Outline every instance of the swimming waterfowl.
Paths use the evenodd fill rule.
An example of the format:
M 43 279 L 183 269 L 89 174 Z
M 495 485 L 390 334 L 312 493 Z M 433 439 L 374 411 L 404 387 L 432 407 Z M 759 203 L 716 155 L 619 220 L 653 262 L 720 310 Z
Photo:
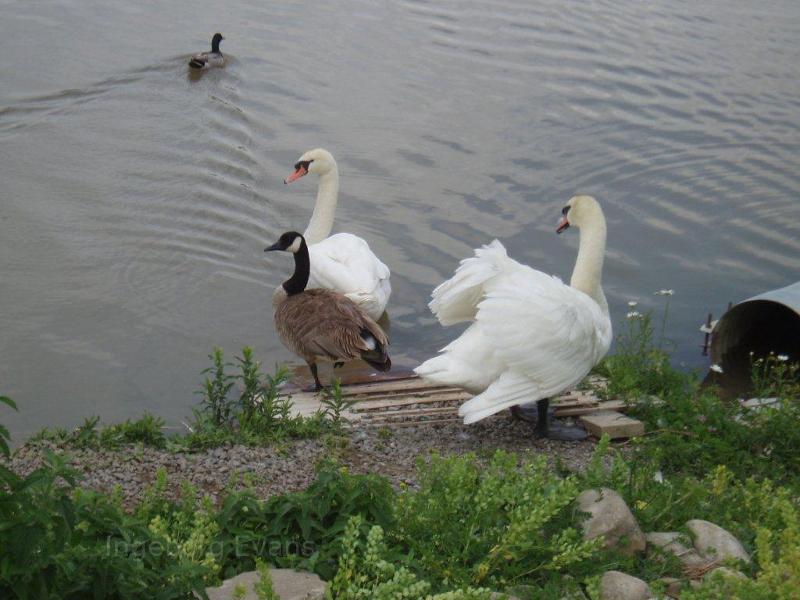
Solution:
M 365 240 L 353 234 L 341 233 L 330 235 L 338 199 L 339 181 L 338 166 L 331 153 L 319 148 L 304 153 L 294 165 L 294 171 L 283 182 L 289 184 L 311 173 L 319 176 L 317 199 L 310 221 L 304 233 L 311 257 L 310 286 L 334 290 L 348 297 L 365 310 L 372 319 L 378 320 L 386 309 L 391 292 L 389 268 L 374 254 Z
M 388 339 L 382 328 L 353 301 L 340 293 L 327 289 L 307 289 L 310 270 L 309 248 L 303 236 L 297 232 L 286 232 L 271 246 L 264 251 L 285 251 L 294 254 L 295 268 L 293 276 L 277 288 L 273 296 L 274 318 L 275 327 L 282 342 L 290 350 L 305 360 L 314 378 L 316 391 L 322 389 L 317 370 L 317 363 L 321 361 L 340 363 L 358 359 L 363 360 L 378 371 L 388 371 L 391 367 L 391 361 L 387 351 Z
M 219 48 L 219 44 L 224 38 L 221 33 L 215 33 L 212 39 L 212 47 L 210 52 L 204 52 L 194 55 L 189 61 L 189 67 L 198 70 L 214 67 L 220 67 L 224 65 L 225 59 Z
M 478 395 L 463 404 L 458 411 L 465 424 L 473 423 L 507 408 L 521 416 L 520 405 L 536 402 L 538 411 L 537 430 L 543 436 L 559 439 L 580 439 L 586 432 L 552 428 L 548 411 L 549 398 L 577 385 L 609 350 L 612 334 L 608 305 L 601 286 L 606 239 L 606 223 L 600 204 L 591 196 L 574 196 L 563 209 L 557 234 L 571 226 L 580 227 L 580 246 L 570 284 L 509 258 L 503 245 L 497 240 L 475 251 L 474 257 L 463 260 L 453 277 L 434 289 L 429 307 L 443 326 L 472 321 L 462 335 L 441 350 L 440 354 L 417 367 L 414 372 L 433 383 L 462 387 Z

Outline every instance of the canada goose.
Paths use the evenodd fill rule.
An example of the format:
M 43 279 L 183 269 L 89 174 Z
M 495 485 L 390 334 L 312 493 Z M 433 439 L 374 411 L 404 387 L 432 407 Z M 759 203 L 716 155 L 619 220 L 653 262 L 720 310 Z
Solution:
M 199 70 L 214 67 L 220 67 L 224 65 L 225 59 L 219 48 L 219 44 L 224 38 L 221 33 L 215 33 L 212 39 L 212 47 L 210 52 L 204 52 L 194 55 L 189 61 L 190 68 Z
M 289 184 L 309 173 L 317 174 L 319 178 L 317 198 L 311 219 L 304 234 L 308 244 L 311 257 L 310 286 L 334 290 L 342 293 L 363 308 L 371 318 L 378 320 L 385 310 L 391 293 L 390 272 L 387 266 L 376 257 L 365 240 L 350 233 L 331 234 L 338 197 L 339 183 L 339 173 L 337 164 L 330 152 L 323 149 L 314 149 L 303 154 L 294 166 L 294 172 L 284 179 L 284 183 Z
M 600 284 L 606 243 L 606 225 L 601 206 L 591 196 L 574 196 L 564 208 L 557 229 L 559 234 L 572 225 L 580 228 L 580 247 L 569 287 L 556 278 L 509 259 L 503 245 L 497 240 L 475 251 L 475 257 L 463 260 L 452 278 L 434 289 L 429 306 L 443 326 L 469 320 L 473 322 L 461 336 L 442 349 L 440 355 L 425 362 L 414 370 L 420 376 L 438 384 L 461 386 L 479 395 L 464 403 L 459 410 L 465 424 L 473 423 L 506 408 L 521 416 L 520 405 L 536 401 L 539 416 L 536 429 L 541 435 L 558 439 L 581 439 L 585 432 L 550 427 L 548 411 L 548 398 L 577 384 L 608 351 L 612 334 L 607 302 Z
M 318 375 L 316 363 L 320 361 L 344 362 L 360 358 L 379 371 L 388 371 L 391 367 L 391 361 L 387 352 L 388 340 L 382 329 L 354 302 L 340 293 L 327 289 L 306 289 L 310 270 L 309 249 L 303 236 L 296 232 L 287 232 L 274 244 L 266 248 L 265 252 L 278 250 L 294 253 L 295 270 L 291 278 L 276 289 L 273 299 L 275 328 L 284 345 L 307 362 L 315 381 L 315 388 L 318 392 L 322 387 Z

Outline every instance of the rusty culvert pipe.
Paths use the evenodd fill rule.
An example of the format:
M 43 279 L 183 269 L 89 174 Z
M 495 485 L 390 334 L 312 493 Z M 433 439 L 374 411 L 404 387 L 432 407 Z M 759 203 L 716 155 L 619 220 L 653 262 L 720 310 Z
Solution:
M 711 343 L 711 360 L 722 367 L 726 379 L 742 383 L 749 382 L 752 360 L 766 356 L 770 353 L 788 355 L 790 361 L 800 361 L 800 281 L 791 285 L 759 295 L 738 304 L 726 312 L 714 327 Z

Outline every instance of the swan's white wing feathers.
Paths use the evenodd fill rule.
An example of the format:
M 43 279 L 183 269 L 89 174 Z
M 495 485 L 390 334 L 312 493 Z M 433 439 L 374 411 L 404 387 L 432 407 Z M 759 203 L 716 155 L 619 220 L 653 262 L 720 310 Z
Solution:
M 391 293 L 391 286 L 389 280 L 390 273 L 388 268 L 372 251 L 363 239 L 351 234 L 339 233 L 309 247 L 310 263 L 310 276 L 307 288 L 320 287 L 337 291 L 349 297 L 364 308 L 371 317 L 377 319 L 384 311 Z
M 535 384 L 541 394 L 540 398 L 556 394 L 580 381 L 607 351 L 610 338 L 610 320 L 594 300 L 582 292 L 564 284 L 560 279 L 525 266 L 516 276 L 496 278 L 489 285 L 484 299 L 479 305 L 476 320 L 493 333 L 490 339 L 499 358 L 506 364 L 508 369 L 522 373 Z
M 464 388 L 475 393 L 483 391 L 505 370 L 505 366 L 498 358 L 493 347 L 486 339 L 482 326 L 478 323 L 473 323 L 458 337 L 441 350 L 438 355 L 426 361 L 414 369 L 415 373 L 429 381 L 441 385 L 450 385 Z
M 505 248 L 497 239 L 475 251 L 475 256 L 462 260 L 454 275 L 434 289 L 429 307 L 441 324 L 445 326 L 474 319 L 477 306 L 483 297 L 485 284 L 499 274 L 511 272 L 523 266 L 508 257 Z

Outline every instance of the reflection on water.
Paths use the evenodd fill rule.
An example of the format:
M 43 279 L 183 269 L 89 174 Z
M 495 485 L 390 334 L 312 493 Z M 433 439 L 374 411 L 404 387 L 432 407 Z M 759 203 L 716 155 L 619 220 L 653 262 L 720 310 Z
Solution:
M 0 391 L 17 399 L 23 413 L 0 419 L 20 433 L 48 424 L 72 424 L 91 413 L 118 420 L 153 410 L 174 423 L 187 413 L 211 348 L 219 344 L 231 355 L 249 343 L 267 367 L 289 358 L 271 329 L 270 290 L 288 274 L 287 264 L 263 256 L 263 246 L 283 231 L 306 225 L 316 192 L 310 178 L 287 191 L 281 180 L 301 152 L 320 145 L 332 151 L 340 164 L 342 187 L 335 229 L 363 236 L 392 270 L 392 345 L 395 364 L 411 364 L 431 354 L 457 333 L 439 328 L 426 308 L 429 292 L 475 247 L 498 237 L 520 261 L 568 278 L 575 256 L 578 235 L 554 236 L 553 225 L 564 202 L 577 191 L 600 198 L 610 223 L 605 285 L 616 323 L 632 298 L 645 310 L 662 306 L 655 290 L 674 287 L 669 320 L 679 359 L 690 366 L 700 364 L 698 327 L 707 311 L 798 279 L 800 271 L 800 112 L 799 7 L 792 3 L 767 8 L 746 3 L 602 2 L 587 5 L 511 0 L 495 3 L 408 0 L 385 4 L 356 0 L 300 5 L 200 2 L 202 10 L 71 0 L 65 3 L 6 3 L 0 33 L 6 42 L 0 73 L 0 324 Z M 186 58 L 216 30 L 224 31 L 229 65 L 194 78 L 187 75 Z

